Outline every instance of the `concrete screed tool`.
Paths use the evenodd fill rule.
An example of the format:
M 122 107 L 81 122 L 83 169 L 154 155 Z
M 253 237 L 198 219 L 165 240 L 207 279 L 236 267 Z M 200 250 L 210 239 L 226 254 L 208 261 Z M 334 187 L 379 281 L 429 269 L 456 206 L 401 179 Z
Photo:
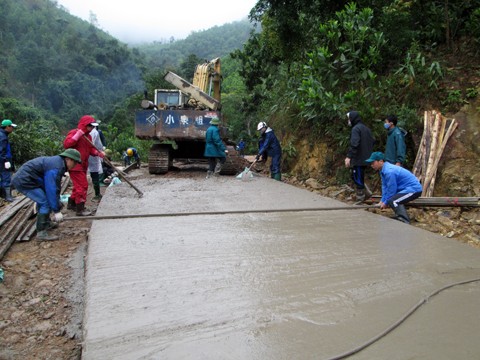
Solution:
M 138 193 L 139 197 L 142 197 L 143 196 L 143 192 L 141 191 L 127 179 L 123 172 L 115 167 L 108 159 L 109 158 L 104 157 L 103 160 L 117 172 L 122 180 L 124 180 Z M 95 145 L 94 145 L 90 139 L 84 135 L 82 136 L 96 149 Z

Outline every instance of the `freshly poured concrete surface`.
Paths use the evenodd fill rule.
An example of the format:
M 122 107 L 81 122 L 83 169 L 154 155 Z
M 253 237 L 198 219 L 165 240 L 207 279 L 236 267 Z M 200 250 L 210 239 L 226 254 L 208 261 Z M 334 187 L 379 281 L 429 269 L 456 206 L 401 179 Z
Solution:
M 325 359 L 351 350 L 388 328 L 423 298 L 447 284 L 480 277 L 480 251 L 454 241 L 362 210 L 333 210 L 327 211 L 178 216 L 95 221 L 91 229 L 87 262 L 87 283 L 83 359 Z M 108 190 L 97 215 L 194 212 L 240 210 L 342 207 L 346 205 L 270 179 L 256 178 L 246 183 L 227 176 L 216 179 L 176 179 L 158 177 L 134 181 L 145 194 L 140 200 L 126 184 Z M 480 310 L 480 287 L 478 282 L 451 288 L 433 298 L 397 329 L 370 347 L 352 357 L 360 359 L 467 359 L 480 357 Z

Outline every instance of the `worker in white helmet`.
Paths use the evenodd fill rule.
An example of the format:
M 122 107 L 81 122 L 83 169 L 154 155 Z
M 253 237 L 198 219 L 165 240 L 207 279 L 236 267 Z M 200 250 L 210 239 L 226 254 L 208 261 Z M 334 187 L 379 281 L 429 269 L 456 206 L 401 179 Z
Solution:
M 257 131 L 259 131 L 261 135 L 264 139 L 259 150 L 259 152 L 256 158 L 257 162 L 263 155 L 269 156 L 272 158 L 270 168 L 271 178 L 276 180 L 281 181 L 281 157 L 282 153 L 280 144 L 273 130 L 264 122 L 259 122 L 257 126 Z

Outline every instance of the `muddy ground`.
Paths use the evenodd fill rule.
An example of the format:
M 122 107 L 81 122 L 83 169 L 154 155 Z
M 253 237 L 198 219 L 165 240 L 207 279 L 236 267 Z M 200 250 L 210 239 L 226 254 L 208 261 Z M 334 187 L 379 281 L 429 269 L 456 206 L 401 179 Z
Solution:
M 40 242 L 36 240 L 15 243 L 0 262 L 0 267 L 5 271 L 4 282 L 0 284 L 0 360 L 7 359 L 81 359 L 81 325 L 83 306 L 84 257 L 87 249 L 90 220 L 83 221 L 65 221 L 53 233 L 61 236 L 61 241 Z M 413 225 L 441 234 L 455 241 L 466 243 L 475 251 L 480 247 L 480 209 L 452 208 L 430 208 L 426 209 L 410 208 L 409 212 L 413 220 Z M 283 181 L 348 203 L 354 203 L 353 190 L 347 186 L 340 187 L 329 186 L 312 179 L 305 181 L 290 178 Z M 200 177 L 199 173 L 204 171 L 201 166 L 188 170 L 171 172 L 164 176 Z M 133 171 L 131 178 L 133 182 L 136 177 L 150 176 L 146 168 Z M 87 204 L 91 210 L 95 210 L 98 204 L 91 202 L 92 195 L 90 187 Z M 392 216 L 390 211 L 370 210 L 385 216 Z M 65 216 L 74 216 L 74 212 L 64 209 Z M 102 193 L 107 189 L 102 187 Z

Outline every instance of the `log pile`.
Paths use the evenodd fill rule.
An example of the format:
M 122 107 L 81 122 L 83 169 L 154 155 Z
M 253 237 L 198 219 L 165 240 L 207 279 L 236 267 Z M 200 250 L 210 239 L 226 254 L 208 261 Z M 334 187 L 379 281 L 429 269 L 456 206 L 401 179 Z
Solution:
M 449 121 L 439 112 L 435 111 L 426 111 L 424 117 L 424 129 L 421 141 L 412 171 L 422 184 L 423 188 L 422 197 L 429 197 L 433 196 L 436 175 L 438 166 L 442 155 L 448 141 L 459 124 L 453 119 Z
M 29 241 L 36 231 L 35 227 L 36 219 L 35 215 L 34 202 L 28 198 L 22 195 L 17 195 L 15 199 L 14 203 L 8 205 L 4 211 L 0 215 L 0 261 L 12 244 L 16 241 Z M 66 177 L 62 182 L 61 193 L 65 192 L 69 184 L 69 177 Z

